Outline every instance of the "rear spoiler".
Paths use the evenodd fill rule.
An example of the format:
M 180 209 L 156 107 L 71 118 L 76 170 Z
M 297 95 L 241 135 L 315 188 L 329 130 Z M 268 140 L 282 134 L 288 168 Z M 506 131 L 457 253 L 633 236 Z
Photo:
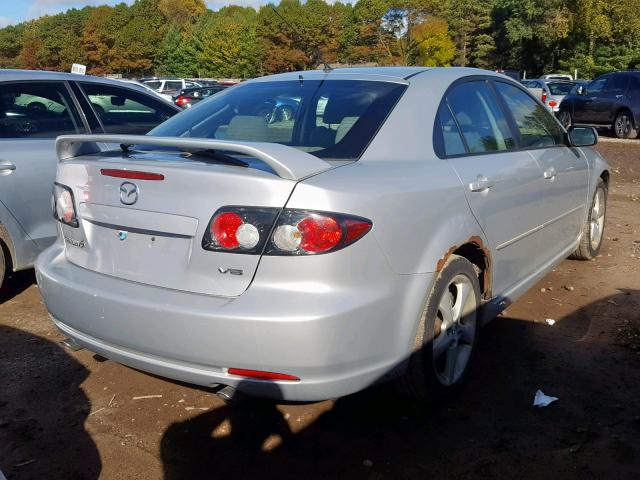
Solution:
M 124 135 L 67 135 L 56 138 L 56 149 L 58 157 L 61 162 L 80 156 L 94 154 L 103 151 L 98 144 L 137 145 L 150 145 L 168 147 L 183 148 L 187 150 L 200 149 L 223 150 L 256 157 L 271 167 L 280 178 L 291 180 L 299 180 L 309 176 L 332 168 L 330 164 L 310 154 L 288 146 L 275 143 L 259 142 L 238 142 L 221 140 L 177 137 L 164 137 Z

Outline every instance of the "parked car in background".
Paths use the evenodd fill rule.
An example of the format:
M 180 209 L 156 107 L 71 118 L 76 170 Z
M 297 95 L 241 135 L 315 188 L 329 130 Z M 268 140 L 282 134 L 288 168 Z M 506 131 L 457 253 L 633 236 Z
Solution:
M 573 76 L 569 74 L 554 73 L 552 74 L 547 74 L 542 76 L 541 79 L 546 80 L 564 80 L 571 81 L 573 80 Z
M 119 81 L 130 84 L 138 85 L 146 90 L 150 93 L 152 93 L 158 96 L 166 101 L 171 102 L 173 101 L 171 95 L 158 92 L 158 91 L 153 89 L 147 85 L 136 80 L 124 79 L 119 79 Z
M 509 70 L 499 69 L 494 72 L 499 73 L 509 77 L 517 81 L 521 81 L 521 76 L 519 71 L 515 70 Z
M 156 77 L 152 78 L 146 78 L 140 79 L 140 82 L 155 90 L 160 93 L 173 96 L 179 91 L 188 88 L 202 87 L 202 84 L 191 80 L 176 78 L 161 78 Z
M 62 136 L 56 141 L 60 158 L 54 202 L 59 238 L 37 261 L 37 276 L 41 294 L 55 324 L 74 344 L 140 370 L 196 384 L 224 386 L 229 397 L 236 388 L 247 393 L 280 399 L 308 401 L 344 396 L 381 381 L 398 378 L 416 399 L 446 396 L 459 388 L 474 360 L 480 326 L 509 305 L 569 255 L 588 260 L 598 255 L 603 238 L 609 173 L 607 164 L 590 146 L 598 140 L 593 127 L 565 129 L 519 82 L 484 70 L 460 68 L 389 67 L 295 72 L 248 81 L 180 114 L 144 136 Z M 263 106 L 285 105 L 285 101 L 297 104 L 292 118 L 266 118 Z M 123 145 L 123 151 L 100 154 L 100 143 Z
M 622 71 L 603 75 L 595 79 L 585 87 L 579 88 L 575 92 L 565 97 L 561 104 L 558 116 L 562 124 L 566 127 L 574 124 L 579 125 L 589 125 L 604 128 L 610 128 L 617 138 L 637 138 L 640 127 L 640 71 Z
M 567 95 L 569 95 L 575 86 L 575 83 L 571 81 L 547 79 L 536 79 L 534 80 L 526 80 L 524 84 L 527 88 L 534 89 L 539 89 L 541 102 L 551 111 L 555 114 L 559 113 L 561 100 Z
M 0 288 L 8 267 L 14 271 L 30 268 L 38 254 L 55 240 L 56 226 L 51 217 L 51 192 L 57 165 L 55 138 L 60 135 L 86 133 L 143 134 L 177 113 L 179 109 L 140 87 L 98 77 L 38 71 L 0 70 Z
M 197 87 L 184 89 L 178 92 L 172 99 L 173 103 L 182 108 L 189 108 L 201 101 L 229 87 L 225 85 L 216 84 L 203 87 Z

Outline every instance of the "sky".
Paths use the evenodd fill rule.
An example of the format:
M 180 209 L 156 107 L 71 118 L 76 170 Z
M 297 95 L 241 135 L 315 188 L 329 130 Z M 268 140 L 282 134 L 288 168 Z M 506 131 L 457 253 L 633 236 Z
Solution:
M 133 3 L 133 0 L 0 0 L 0 28 L 9 25 L 36 18 L 46 14 L 55 14 L 73 8 L 81 8 L 88 5 L 103 5 L 105 4 L 114 5 L 123 1 L 129 4 Z M 256 7 L 268 3 L 268 0 L 205 0 L 210 8 L 217 9 L 225 5 L 232 3 L 236 5 L 248 6 L 252 6 Z

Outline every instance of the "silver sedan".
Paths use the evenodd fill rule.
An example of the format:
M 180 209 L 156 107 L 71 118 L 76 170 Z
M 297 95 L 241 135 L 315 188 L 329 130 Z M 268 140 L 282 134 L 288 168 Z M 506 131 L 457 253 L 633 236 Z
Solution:
M 598 139 L 592 128 L 563 129 L 550 112 L 521 85 L 502 75 L 476 69 L 396 68 L 293 72 L 249 81 L 217 95 L 167 121 L 146 136 L 65 136 L 57 139 L 59 165 L 53 200 L 59 240 L 37 260 L 37 278 L 48 310 L 70 346 L 83 347 L 140 370 L 199 385 L 221 385 L 229 396 L 237 390 L 264 397 L 310 401 L 347 395 L 384 380 L 398 379 L 415 398 L 439 397 L 456 389 L 464 380 L 473 361 L 480 326 L 509 305 L 567 256 L 589 260 L 597 255 L 603 239 L 609 172 L 606 162 L 590 148 Z M 299 105 L 292 117 L 269 122 L 265 114 L 287 101 Z M 106 154 L 98 146 L 107 143 L 121 147 Z

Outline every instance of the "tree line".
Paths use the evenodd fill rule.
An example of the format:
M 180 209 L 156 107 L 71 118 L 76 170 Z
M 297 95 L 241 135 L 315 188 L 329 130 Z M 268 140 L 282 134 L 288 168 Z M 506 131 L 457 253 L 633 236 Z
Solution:
M 613 2 L 605 0 L 360 0 L 353 4 L 336 2 L 330 5 L 323 0 L 285 0 L 256 9 L 229 5 L 217 11 L 208 10 L 203 0 L 137 0 L 131 5 L 87 7 L 37 19 L 0 29 L 0 67 L 69 71 L 72 63 L 86 64 L 91 74 L 122 74 L 126 76 L 169 75 L 189 77 L 248 78 L 271 73 L 317 68 L 325 63 L 358 64 L 447 66 L 451 65 L 526 71 L 528 78 L 550 72 L 572 72 L 578 68 L 580 78 L 590 78 L 606 71 L 640 68 L 640 0 Z

